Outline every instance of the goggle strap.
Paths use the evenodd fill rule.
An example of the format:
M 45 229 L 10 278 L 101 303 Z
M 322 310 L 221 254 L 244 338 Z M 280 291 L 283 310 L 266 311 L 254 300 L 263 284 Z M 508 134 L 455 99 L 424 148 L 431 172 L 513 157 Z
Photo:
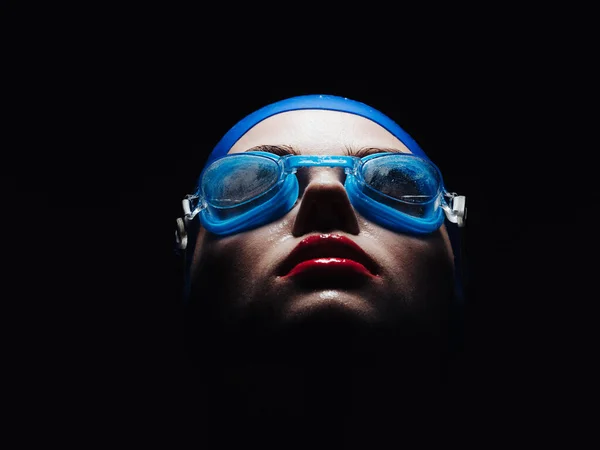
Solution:
M 175 234 L 176 244 L 176 252 L 180 253 L 185 251 L 187 247 L 188 241 L 187 226 L 186 228 L 185 218 L 179 217 L 176 221 L 176 230 Z
M 447 207 L 442 206 L 447 218 L 451 223 L 455 223 L 459 227 L 464 227 L 466 224 L 466 215 L 467 211 L 466 204 L 466 196 L 453 194 L 449 194 L 451 198 L 450 203 Z

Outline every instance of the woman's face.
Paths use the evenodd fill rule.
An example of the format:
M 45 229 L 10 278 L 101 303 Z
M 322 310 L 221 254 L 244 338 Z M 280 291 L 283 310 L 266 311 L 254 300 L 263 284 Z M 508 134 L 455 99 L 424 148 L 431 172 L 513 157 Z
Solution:
M 192 267 L 192 301 L 207 302 L 213 323 L 233 328 L 251 323 L 265 328 L 279 329 L 324 318 L 340 318 L 370 327 L 405 324 L 430 329 L 444 322 L 453 290 L 453 254 L 445 227 L 425 237 L 411 236 L 392 231 L 362 216 L 352 207 L 344 187 L 345 174 L 340 168 L 300 168 L 297 173 L 300 187 L 299 197 L 295 205 L 286 215 L 261 227 L 222 238 L 201 229 L 198 236 Z M 309 155 L 341 155 L 382 151 L 411 152 L 396 137 L 374 122 L 353 114 L 321 110 L 302 110 L 277 114 L 255 125 L 228 152 L 239 153 L 254 149 L 293 149 L 295 153 Z M 307 248 L 291 263 L 289 257 L 297 246 L 308 243 Z

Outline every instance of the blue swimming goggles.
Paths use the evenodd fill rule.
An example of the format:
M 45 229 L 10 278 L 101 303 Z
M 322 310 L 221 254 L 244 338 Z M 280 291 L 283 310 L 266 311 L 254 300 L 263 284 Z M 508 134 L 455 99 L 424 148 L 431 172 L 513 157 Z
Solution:
M 252 151 L 244 153 L 228 154 L 212 161 L 201 174 L 196 193 L 185 197 L 183 204 L 186 222 L 198 216 L 203 227 L 214 234 L 225 236 L 255 228 L 280 218 L 293 208 L 299 196 L 299 186 L 296 174 L 298 169 L 306 167 L 320 167 L 343 168 L 346 176 L 344 185 L 353 207 L 363 216 L 389 229 L 399 232 L 419 234 L 431 233 L 441 226 L 445 218 L 463 227 L 466 213 L 465 197 L 446 191 L 439 169 L 428 159 L 409 153 L 377 153 L 362 158 L 350 156 L 314 155 L 287 155 L 282 157 L 266 152 Z

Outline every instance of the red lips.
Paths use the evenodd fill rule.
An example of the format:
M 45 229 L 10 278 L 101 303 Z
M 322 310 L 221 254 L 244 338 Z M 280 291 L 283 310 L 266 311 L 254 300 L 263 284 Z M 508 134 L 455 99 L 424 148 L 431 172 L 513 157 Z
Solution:
M 355 275 L 377 276 L 378 269 L 375 263 L 357 244 L 347 237 L 336 234 L 321 234 L 309 236 L 301 241 L 288 256 L 282 265 L 281 274 L 285 277 L 292 277 L 311 274 L 323 277 L 329 275 Z

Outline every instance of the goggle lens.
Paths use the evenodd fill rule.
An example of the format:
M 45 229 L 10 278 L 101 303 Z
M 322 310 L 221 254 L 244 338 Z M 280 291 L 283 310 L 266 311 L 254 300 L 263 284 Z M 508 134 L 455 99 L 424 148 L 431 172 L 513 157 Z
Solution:
M 431 213 L 437 206 L 436 201 L 439 197 L 441 185 L 441 177 L 438 170 L 427 161 L 413 156 L 399 154 L 378 156 L 364 162 L 361 172 L 363 181 L 362 192 L 378 202 L 414 217 L 424 217 Z
M 258 200 L 263 201 L 268 199 L 264 196 L 273 189 L 280 177 L 280 168 L 275 160 L 258 155 L 240 155 L 240 157 L 226 157 L 216 161 L 207 169 L 202 179 L 201 190 L 211 213 L 220 219 L 226 219 L 252 208 Z

